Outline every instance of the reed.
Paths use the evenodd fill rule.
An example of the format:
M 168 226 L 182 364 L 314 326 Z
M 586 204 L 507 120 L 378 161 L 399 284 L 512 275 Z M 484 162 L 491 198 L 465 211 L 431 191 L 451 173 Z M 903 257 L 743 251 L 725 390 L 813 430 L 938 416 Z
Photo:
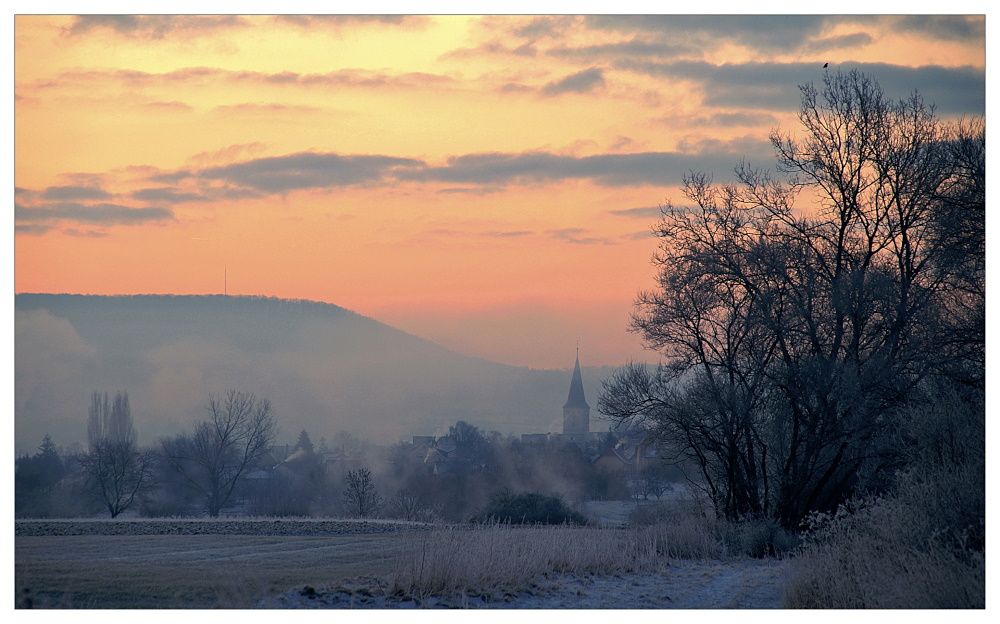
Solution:
M 403 550 L 389 584 L 391 594 L 402 596 L 454 595 L 499 596 L 531 588 L 547 574 L 603 574 L 654 571 L 666 561 L 657 552 L 655 539 L 645 532 L 558 526 L 516 526 L 494 523 L 468 528 L 463 527 L 447 528 L 419 535 Z

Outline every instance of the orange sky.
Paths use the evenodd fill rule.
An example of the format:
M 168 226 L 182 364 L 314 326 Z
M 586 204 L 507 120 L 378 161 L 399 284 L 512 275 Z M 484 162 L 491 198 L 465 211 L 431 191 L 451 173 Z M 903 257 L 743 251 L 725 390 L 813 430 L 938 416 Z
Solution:
M 799 83 L 821 81 L 824 61 L 832 71 L 858 67 L 872 74 L 892 96 L 918 88 L 945 118 L 984 112 L 985 20 L 980 17 L 536 17 L 475 17 L 459 16 L 292 18 L 187 15 L 140 17 L 19 16 L 15 18 L 15 288 L 16 292 L 238 294 L 301 298 L 335 303 L 468 354 L 514 365 L 570 367 L 577 339 L 583 364 L 621 364 L 627 359 L 655 360 L 625 328 L 635 292 L 652 285 L 650 225 L 665 198 L 681 199 L 676 186 L 688 170 L 708 170 L 723 180 L 742 156 L 769 166 L 768 130 L 775 127 L 794 131 Z

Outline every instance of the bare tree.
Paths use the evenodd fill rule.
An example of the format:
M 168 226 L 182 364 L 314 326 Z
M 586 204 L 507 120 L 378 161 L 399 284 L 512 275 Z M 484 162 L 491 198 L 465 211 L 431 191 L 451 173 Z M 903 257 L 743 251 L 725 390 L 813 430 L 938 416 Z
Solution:
M 182 482 L 203 496 L 209 516 L 216 517 L 229 501 L 237 485 L 255 460 L 269 451 L 276 433 L 276 424 L 272 415 L 270 402 L 266 399 L 257 399 L 253 394 L 229 389 L 222 400 L 210 395 L 208 408 L 209 416 L 208 420 L 197 423 L 193 435 L 185 434 L 161 441 L 163 455 L 169 466 Z
M 131 506 L 139 497 L 153 486 L 154 466 L 156 456 L 154 450 L 137 448 L 134 444 L 123 443 L 106 440 L 92 445 L 90 452 L 79 459 L 80 463 L 90 479 L 94 495 L 106 508 L 113 519 Z
M 419 497 L 414 492 L 400 488 L 390 501 L 391 511 L 395 516 L 408 521 L 414 521 L 420 519 L 424 508 Z
M 109 441 L 135 444 L 137 436 L 131 416 L 129 400 L 127 392 L 117 392 L 112 403 L 107 393 L 93 392 L 88 415 L 88 442 L 92 448 L 97 443 Z
M 152 487 L 155 454 L 150 450 L 137 447 L 137 435 L 131 415 L 128 393 L 117 392 L 112 403 L 107 393 L 95 392 L 92 396 L 88 419 L 88 432 L 89 452 L 80 457 L 79 461 L 88 477 L 89 485 L 94 497 L 108 510 L 113 519 L 131 506 L 141 495 Z
M 381 508 L 383 502 L 373 483 L 370 470 L 363 468 L 354 471 L 349 471 L 345 477 L 345 484 L 346 488 L 343 493 L 344 502 L 350 513 L 356 513 L 358 518 L 364 518 L 376 515 Z
M 858 72 L 825 74 L 822 92 L 811 85 L 801 86 L 803 139 L 772 132 L 781 179 L 743 163 L 735 169 L 737 183 L 715 185 L 707 174 L 688 174 L 683 188 L 690 207 L 667 205 L 655 232 L 662 240 L 654 260 L 659 272 L 657 290 L 640 293 L 631 327 L 669 360 L 655 372 L 640 366 L 627 366 L 606 383 L 598 409 L 619 421 L 641 420 L 678 446 L 701 468 L 703 484 L 724 516 L 767 514 L 793 529 L 812 510 L 830 510 L 859 486 L 889 478 L 897 458 L 889 435 L 897 409 L 913 399 L 923 379 L 944 365 L 948 354 L 937 349 L 939 297 L 946 273 L 937 262 L 945 248 L 930 226 L 947 185 L 955 180 L 954 160 L 944 152 L 947 136 L 932 110 L 917 94 L 896 103 L 887 98 L 873 78 Z M 814 207 L 808 211 L 795 208 L 802 195 Z
M 414 491 L 404 488 L 398 490 L 396 494 L 390 499 L 389 504 L 393 516 L 409 521 L 431 521 L 437 518 L 440 512 L 440 505 L 428 504 L 424 498 Z
M 935 270 L 941 277 L 941 310 L 942 331 L 938 346 L 941 352 L 949 356 L 948 377 L 960 383 L 980 389 L 985 385 L 985 308 L 986 291 L 985 234 L 985 119 L 979 118 L 964 119 L 948 128 L 944 144 L 944 157 L 950 165 L 951 175 L 938 193 L 939 207 L 931 216 L 930 227 L 934 242 L 941 252 L 934 257 Z

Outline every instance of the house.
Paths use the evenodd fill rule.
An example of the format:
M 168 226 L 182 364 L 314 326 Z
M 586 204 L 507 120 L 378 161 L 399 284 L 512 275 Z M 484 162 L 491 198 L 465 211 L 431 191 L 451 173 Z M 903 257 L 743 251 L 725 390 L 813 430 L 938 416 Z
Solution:
M 458 473 L 468 467 L 468 461 L 462 455 L 453 439 L 449 436 L 444 436 L 435 441 L 434 445 L 426 450 L 424 464 L 431 473 L 438 475 Z
M 521 440 L 522 444 L 531 445 L 541 445 L 546 443 L 550 438 L 550 434 L 546 433 L 534 433 L 530 434 L 521 434 Z
M 618 475 L 622 475 L 632 472 L 633 468 L 633 462 L 618 448 L 615 447 L 606 449 L 592 462 L 596 469 L 607 474 Z

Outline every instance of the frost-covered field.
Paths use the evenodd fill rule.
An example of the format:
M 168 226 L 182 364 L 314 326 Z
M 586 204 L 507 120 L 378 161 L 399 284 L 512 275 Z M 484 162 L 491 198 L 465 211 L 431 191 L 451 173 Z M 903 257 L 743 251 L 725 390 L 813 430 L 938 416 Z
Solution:
M 55 520 L 20 520 L 15 523 L 15 536 L 94 535 L 328 535 L 371 534 L 426 530 L 434 527 L 429 524 L 392 520 L 296 519 L 279 518 L 231 519 L 218 519 L 204 518 L 171 520 L 153 519 L 82 520 L 73 519 Z
M 594 574 L 590 569 L 544 573 L 522 586 L 479 590 L 464 589 L 433 592 L 392 590 L 402 563 L 424 544 L 441 545 L 441 526 L 378 521 L 257 519 L 229 520 L 19 521 L 15 523 L 15 589 L 18 606 L 84 608 L 138 607 L 375 608 L 451 607 L 544 609 L 553 608 L 599 609 L 682 608 L 780 608 L 788 562 L 752 559 L 693 561 L 674 559 L 652 566 Z M 545 529 L 510 529 L 509 539 L 564 540 L 566 544 L 629 541 L 633 534 L 621 529 L 574 529 L 554 527 Z M 444 539 L 464 541 L 480 539 L 469 527 L 447 527 Z M 483 541 L 506 539 L 503 530 L 482 536 Z M 440 545 L 430 556 L 440 556 Z

